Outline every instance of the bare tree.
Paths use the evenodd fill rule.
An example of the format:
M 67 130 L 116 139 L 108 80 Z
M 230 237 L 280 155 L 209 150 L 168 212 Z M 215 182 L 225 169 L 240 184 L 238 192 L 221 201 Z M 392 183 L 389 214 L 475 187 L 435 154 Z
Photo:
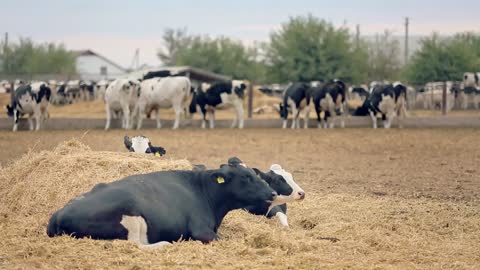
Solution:
M 165 30 L 162 37 L 163 43 L 163 48 L 158 50 L 157 55 L 164 65 L 175 65 L 177 62 L 177 55 L 180 50 L 188 47 L 193 39 L 189 36 L 186 29 L 172 29 L 170 28 Z

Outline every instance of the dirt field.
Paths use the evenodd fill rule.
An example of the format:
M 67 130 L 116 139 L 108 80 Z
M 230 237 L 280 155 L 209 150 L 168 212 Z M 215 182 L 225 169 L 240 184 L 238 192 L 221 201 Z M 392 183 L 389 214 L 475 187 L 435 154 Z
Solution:
M 132 160 L 122 144 L 124 131 L 56 132 L 0 132 L 0 182 L 0 236 L 4 241 L 0 248 L 0 268 L 6 269 L 55 268 L 59 269 L 100 268 L 143 269 L 165 267 L 176 269 L 186 268 L 251 269 L 343 269 L 347 268 L 414 269 L 480 269 L 480 143 L 480 132 L 474 129 L 392 130 L 350 129 L 346 130 L 251 130 L 156 130 L 143 131 L 153 142 L 166 148 L 168 160 L 188 160 L 194 164 L 201 163 L 213 168 L 224 162 L 231 156 L 238 156 L 249 165 L 265 170 L 273 163 L 278 163 L 291 172 L 307 193 L 305 202 L 289 205 L 290 230 L 281 228 L 276 220 L 271 220 L 237 211 L 228 215 L 220 229 L 223 240 L 208 246 L 193 242 L 183 242 L 162 250 L 144 251 L 125 241 L 110 241 L 76 240 L 66 237 L 51 239 L 45 235 L 45 226 L 50 214 L 79 192 L 90 189 L 91 182 L 117 180 L 120 176 L 156 168 L 143 166 L 142 159 Z M 57 144 L 75 137 L 92 149 L 82 157 L 83 146 L 74 145 L 67 151 L 41 152 L 45 150 L 52 151 Z M 19 162 L 15 162 L 30 149 L 30 153 Z M 50 196 L 57 198 L 54 202 L 44 201 Z M 120 154 L 94 151 L 125 152 Z M 102 160 L 102 155 L 108 156 L 108 161 Z M 122 163 L 112 168 L 112 162 Z M 138 134 L 129 130 L 128 135 Z

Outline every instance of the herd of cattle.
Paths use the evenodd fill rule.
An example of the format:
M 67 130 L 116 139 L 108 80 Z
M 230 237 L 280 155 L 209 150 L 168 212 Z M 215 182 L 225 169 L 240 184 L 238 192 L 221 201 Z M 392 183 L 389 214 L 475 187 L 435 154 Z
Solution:
M 48 117 L 48 104 L 68 104 L 80 99 L 85 100 L 100 99 L 105 101 L 106 119 L 105 130 L 110 129 L 112 118 L 121 118 L 123 129 L 137 128 L 141 130 L 144 117 L 155 112 L 157 128 L 161 128 L 160 108 L 173 108 L 175 114 L 174 129 L 179 128 L 182 117 L 187 113 L 201 112 L 203 129 L 208 121 L 210 129 L 215 127 L 215 109 L 229 106 L 235 108 L 235 117 L 231 127 L 244 128 L 244 100 L 247 83 L 239 80 L 221 81 L 208 84 L 193 85 L 188 77 L 162 73 L 157 76 L 147 75 L 140 79 L 134 78 L 123 78 L 109 81 L 105 80 L 97 82 L 79 80 L 64 82 L 53 81 L 24 83 L 18 80 L 12 88 L 15 89 L 12 104 L 7 106 L 7 112 L 14 120 L 13 130 L 17 131 L 18 121 L 21 116 L 28 115 L 29 129 L 34 130 L 33 119 L 37 122 L 35 127 L 37 131 Z M 470 103 L 478 109 L 480 102 L 480 92 L 479 73 L 465 73 L 463 82 L 439 82 L 428 83 L 423 87 L 415 89 L 398 82 L 393 83 L 383 82 L 373 82 L 368 86 L 348 86 L 342 80 L 333 80 L 326 82 L 296 82 L 288 84 L 282 91 L 282 100 L 276 108 L 283 120 L 283 128 L 286 128 L 289 114 L 293 116 L 291 128 L 300 128 L 300 114 L 304 116 L 304 128 L 308 128 L 308 121 L 310 113 L 310 103 L 313 102 L 319 127 L 333 127 L 337 116 L 341 117 L 341 126 L 345 127 L 345 117 L 349 114 L 356 116 L 371 116 L 373 127 L 377 128 L 377 118 L 382 118 L 385 128 L 390 128 L 395 117 L 400 117 L 399 126 L 401 126 L 408 107 L 412 107 L 412 98 L 414 103 L 421 102 L 425 108 L 441 108 L 443 104 L 443 88 L 447 87 L 446 109 L 450 110 L 455 106 L 465 109 Z M 360 101 L 360 105 L 353 108 L 347 105 L 347 101 Z M 6 88 L 9 82 L 2 81 L 0 85 Z

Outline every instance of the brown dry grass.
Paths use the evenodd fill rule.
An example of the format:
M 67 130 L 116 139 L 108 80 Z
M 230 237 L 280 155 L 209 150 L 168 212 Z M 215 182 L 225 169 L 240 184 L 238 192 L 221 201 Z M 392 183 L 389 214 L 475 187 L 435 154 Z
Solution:
M 45 232 L 46 224 L 51 213 L 64 205 L 68 200 L 92 187 L 95 183 L 116 180 L 126 175 L 157 170 L 190 168 L 190 163 L 185 160 L 177 161 L 127 153 L 97 152 L 77 141 L 68 141 L 50 151 L 30 152 L 14 163 L 0 171 L 0 236 L 3 241 L 0 247 L 0 269 L 157 269 L 161 268 L 186 269 L 326 269 L 408 269 L 412 268 L 435 269 L 478 269 L 480 265 L 480 217 L 478 203 L 470 201 L 392 196 L 385 193 L 340 192 L 336 193 L 322 191 L 329 183 L 317 188 L 318 182 L 301 183 L 307 191 L 306 201 L 289 206 L 290 229 L 280 228 L 277 221 L 236 211 L 228 215 L 220 229 L 221 241 L 208 245 L 192 242 L 184 242 L 159 250 L 145 251 L 126 241 L 97 241 L 86 239 L 79 240 L 68 237 L 48 238 Z M 329 136 L 345 137 L 345 133 L 325 133 L 324 153 L 334 146 L 340 154 L 355 149 L 363 157 L 362 145 L 345 144 L 339 149 Z M 320 172 L 324 179 L 351 176 L 347 168 L 336 171 L 322 159 L 322 170 L 305 172 L 301 175 Z M 396 172 L 413 149 L 411 145 L 401 151 L 388 153 Z M 199 159 L 202 155 L 210 166 L 214 166 L 212 160 L 224 158 L 190 148 L 191 155 Z M 432 148 L 432 157 L 439 151 L 459 149 L 451 144 Z M 263 131 L 253 144 L 264 143 L 271 140 Z M 303 133 L 292 132 L 281 135 L 292 139 L 299 136 L 298 143 L 302 141 Z M 421 136 L 430 137 L 434 144 L 439 138 L 453 135 L 429 135 L 421 131 Z M 300 165 L 288 158 L 295 167 L 294 174 L 309 164 Z M 239 143 L 251 139 L 248 134 L 238 135 Z M 373 164 L 379 153 L 375 152 L 368 161 Z M 456 180 L 467 179 L 460 170 Z M 403 132 L 400 136 L 407 140 L 410 132 Z M 177 137 L 168 149 L 176 149 Z M 287 149 L 292 158 L 299 155 Z M 457 144 L 463 148 L 465 141 L 459 140 Z M 217 133 L 207 132 L 209 137 L 215 137 Z M 464 140 L 472 137 L 475 133 L 468 133 Z M 416 174 L 406 170 L 404 176 Z M 384 134 L 391 138 L 395 135 L 389 132 Z M 293 141 L 295 148 L 303 147 Z M 380 173 L 386 173 L 379 164 Z M 261 154 L 251 150 L 254 156 Z M 203 140 L 201 135 L 194 140 Z M 375 140 L 366 142 L 375 145 Z

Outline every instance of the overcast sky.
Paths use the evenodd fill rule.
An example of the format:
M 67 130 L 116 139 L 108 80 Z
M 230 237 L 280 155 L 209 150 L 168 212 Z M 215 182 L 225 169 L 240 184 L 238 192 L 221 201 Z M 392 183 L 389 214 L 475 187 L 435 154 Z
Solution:
M 340 26 L 345 24 L 353 30 L 356 24 L 360 24 L 362 34 L 367 35 L 378 33 L 388 29 L 399 35 L 403 34 L 404 17 L 408 16 L 411 20 L 411 34 L 416 35 L 427 35 L 435 31 L 445 35 L 461 31 L 480 31 L 480 1 L 476 0 L 337 0 L 245 0 L 239 1 L 221 0 L 134 0 L 130 1 L 116 0 L 0 0 L 1 16 L 0 32 L 8 31 L 13 39 L 20 37 L 30 37 L 37 41 L 49 41 L 64 42 L 69 49 L 91 49 L 126 67 L 130 65 L 136 48 L 140 48 L 140 62 L 152 65 L 160 65 L 155 52 L 161 45 L 161 36 L 165 28 L 187 28 L 190 33 L 216 36 L 223 35 L 241 40 L 248 44 L 258 41 L 268 40 L 269 33 L 277 28 L 291 16 L 312 14 Z

